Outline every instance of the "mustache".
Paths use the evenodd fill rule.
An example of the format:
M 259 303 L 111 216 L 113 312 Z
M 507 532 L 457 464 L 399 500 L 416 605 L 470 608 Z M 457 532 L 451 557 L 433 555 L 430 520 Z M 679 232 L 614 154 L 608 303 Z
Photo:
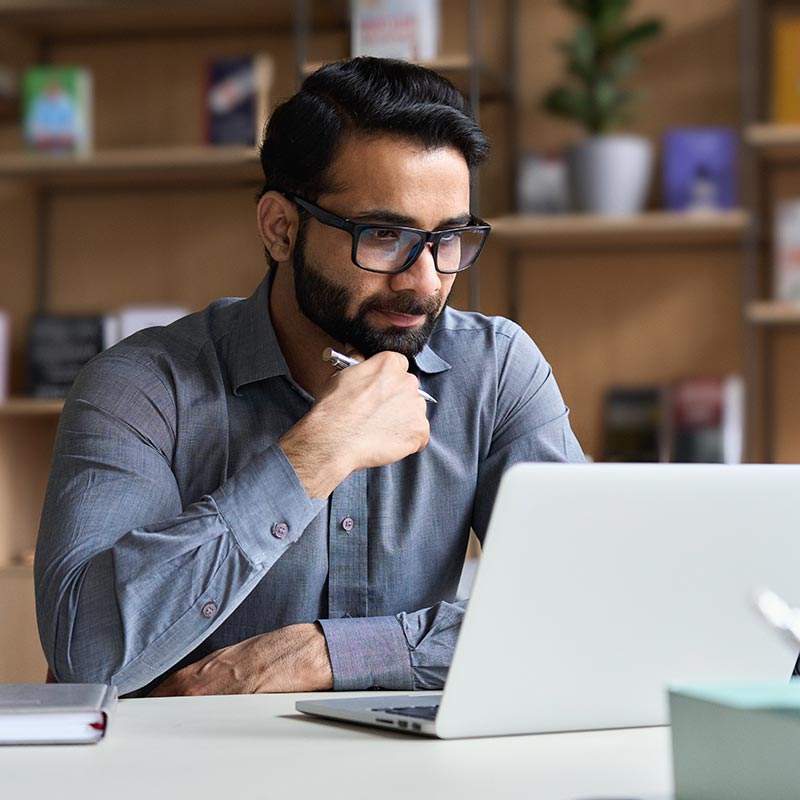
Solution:
M 429 316 L 436 313 L 439 309 L 441 301 L 438 295 L 421 298 L 409 294 L 386 298 L 377 296 L 370 298 L 363 302 L 359 310 L 359 315 L 363 315 L 372 310 L 383 311 L 414 316 Z

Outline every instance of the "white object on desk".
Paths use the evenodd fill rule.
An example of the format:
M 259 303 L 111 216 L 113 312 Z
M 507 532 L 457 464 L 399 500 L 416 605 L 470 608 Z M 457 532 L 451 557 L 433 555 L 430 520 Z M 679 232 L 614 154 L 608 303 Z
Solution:
M 473 800 L 525 798 L 539 800 L 583 800 L 618 797 L 659 800 L 671 791 L 670 738 L 666 728 L 453 741 L 426 740 L 360 727 L 313 721 L 294 712 L 294 702 L 312 695 L 287 694 L 121 700 L 108 737 L 93 748 L 9 747 L 0 749 L 0 787 L 3 797 L 30 800 L 67 800 L 169 798 L 284 798 L 328 800 L 407 800 L 411 797 Z
M 360 707 L 353 701 L 307 702 L 297 708 L 305 712 L 452 738 L 667 724 L 667 685 L 674 682 L 788 680 L 797 655 L 766 627 L 750 605 L 753 585 L 768 585 L 790 598 L 798 600 L 797 565 L 800 561 L 800 509 L 794 492 L 800 483 L 800 466 L 748 465 L 517 464 L 503 476 L 485 539 L 482 557 L 442 697 L 427 704 L 440 706 L 434 722 L 420 718 L 420 709 L 397 711 L 421 704 L 410 699 L 385 704 L 379 696 L 365 696 Z

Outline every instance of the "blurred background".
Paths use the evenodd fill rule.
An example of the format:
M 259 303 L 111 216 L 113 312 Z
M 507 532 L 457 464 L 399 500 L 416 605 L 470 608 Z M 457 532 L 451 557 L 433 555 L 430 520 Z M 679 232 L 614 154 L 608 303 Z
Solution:
M 255 226 L 255 194 L 261 184 L 255 146 L 269 110 L 320 63 L 360 53 L 406 58 L 440 71 L 463 91 L 492 141 L 492 156 L 475 181 L 472 210 L 494 226 L 479 266 L 457 279 L 451 302 L 455 307 L 511 317 L 530 333 L 553 366 L 581 445 L 595 461 L 797 461 L 800 453 L 800 150 L 800 3 L 785 0 L 318 0 L 158 0 L 0 0 L 0 681 L 39 680 L 45 674 L 33 617 L 31 560 L 61 401 L 79 368 L 92 355 L 141 327 L 166 323 L 219 297 L 250 295 L 266 268 Z

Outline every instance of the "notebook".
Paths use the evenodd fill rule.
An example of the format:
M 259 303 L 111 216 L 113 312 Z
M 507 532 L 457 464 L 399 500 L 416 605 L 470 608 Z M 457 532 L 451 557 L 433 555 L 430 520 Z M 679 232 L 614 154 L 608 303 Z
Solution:
M 34 744 L 93 743 L 99 741 L 105 735 L 110 717 L 116 705 L 118 694 L 115 686 L 102 684 L 0 684 L 0 744 Z
M 384 729 L 449 738 L 658 725 L 668 724 L 667 685 L 675 682 L 789 680 L 798 651 L 768 628 L 754 605 L 754 592 L 767 586 L 795 606 L 800 606 L 800 504 L 796 499 L 800 466 L 751 465 L 567 464 L 522 464 L 512 467 L 502 479 L 488 529 L 483 553 L 443 694 L 371 695 L 299 701 L 295 707 L 304 713 L 376 726 Z

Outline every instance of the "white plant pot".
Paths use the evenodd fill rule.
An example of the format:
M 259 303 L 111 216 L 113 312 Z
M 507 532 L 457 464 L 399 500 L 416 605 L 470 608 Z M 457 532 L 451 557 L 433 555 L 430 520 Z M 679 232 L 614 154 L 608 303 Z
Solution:
M 635 214 L 641 211 L 645 203 L 651 178 L 653 157 L 652 146 L 648 140 L 635 136 L 614 135 L 592 137 L 568 149 L 566 157 L 571 206 L 576 211 L 611 216 L 621 216 Z

